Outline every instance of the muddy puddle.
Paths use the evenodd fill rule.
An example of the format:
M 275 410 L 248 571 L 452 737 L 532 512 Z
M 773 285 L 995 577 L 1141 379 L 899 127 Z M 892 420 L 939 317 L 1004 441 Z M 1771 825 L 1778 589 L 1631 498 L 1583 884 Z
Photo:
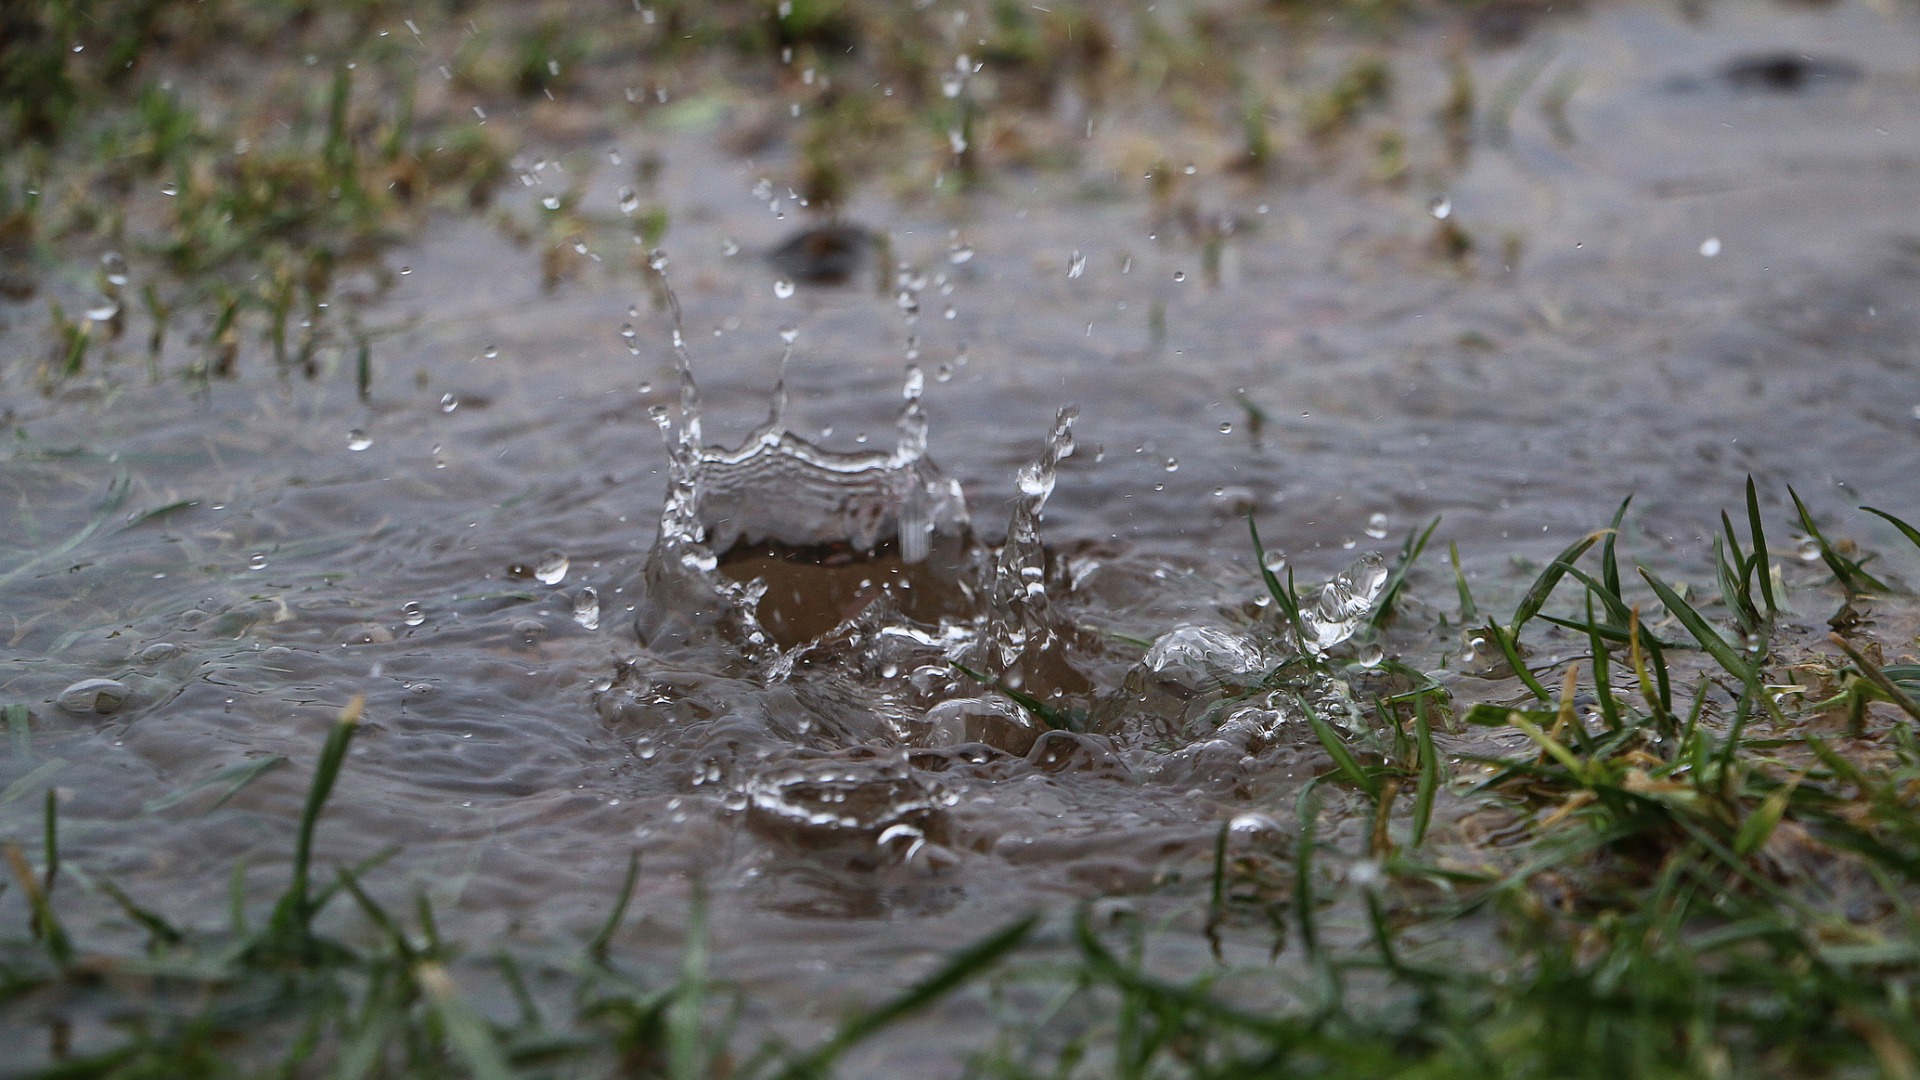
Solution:
M 366 723 L 321 830 L 321 858 L 349 863 L 397 848 L 377 878 L 384 895 L 431 895 L 455 937 L 542 948 L 591 935 L 636 851 L 643 866 L 624 945 L 671 966 L 700 893 L 719 972 L 752 995 L 755 1022 L 800 1037 L 873 988 L 899 985 L 1016 914 L 1103 895 L 1170 911 L 1202 883 L 1223 820 L 1246 845 L 1290 843 L 1295 792 L 1328 763 L 1301 710 L 1362 726 L 1354 694 L 1383 654 L 1439 676 L 1463 703 L 1513 695 L 1463 651 L 1445 545 L 1454 542 L 1483 607 L 1505 611 L 1542 564 L 1635 495 L 1625 549 L 1674 578 L 1706 580 L 1716 517 L 1753 474 L 1781 537 L 1791 532 L 1790 483 L 1829 531 L 1889 551 L 1897 538 L 1857 505 L 1920 512 L 1920 17 L 1910 5 L 1715 5 L 1693 22 L 1668 5 L 1607 5 L 1465 55 L 1502 112 L 1451 165 L 1437 155 L 1397 185 L 1233 174 L 1198 145 L 1167 199 L 1123 163 L 1124 122 L 1089 109 L 1087 167 L 1007 174 L 969 195 L 857 196 L 844 216 L 885 239 L 768 260 L 808 217 L 776 181 L 791 162 L 730 152 L 697 109 L 668 126 L 591 121 L 573 139 L 525 147 L 499 212 L 536 224 L 551 193 L 572 190 L 597 227 L 563 246 L 558 284 L 543 284 L 539 253 L 480 220 L 444 220 L 388 259 L 391 285 L 355 309 L 374 337 L 370 394 L 357 394 L 350 348 L 322 355 L 319 377 L 73 381 L 43 393 L 24 358 L 47 349 L 24 317 L 1 335 L 0 702 L 29 708 L 0 765 L 0 831 L 36 836 L 41 790 L 58 789 L 68 865 L 192 919 L 223 917 L 235 860 L 261 896 L 279 885 L 314 751 L 343 706 L 364 696 Z M 1272 675 L 1298 646 L 1275 621 L 1243 521 L 1249 510 L 1329 626 L 1411 530 L 1443 520 L 1385 637 L 1334 625 L 1324 637 L 1338 677 Z M 983 1005 L 970 1000 L 854 1068 L 891 1076 L 945 1067 Z M 1450 38 L 1433 29 L 1392 46 L 1399 108 L 1423 118 L 1445 97 Z M 608 153 L 662 163 L 649 197 L 671 215 L 662 280 L 621 213 L 632 170 Z M 687 393 L 663 279 L 677 296 L 697 403 Z M 803 280 L 824 256 L 851 264 L 839 285 Z M 1789 585 L 1822 581 L 1819 563 L 1786 560 Z M 1341 578 L 1327 615 L 1309 586 Z

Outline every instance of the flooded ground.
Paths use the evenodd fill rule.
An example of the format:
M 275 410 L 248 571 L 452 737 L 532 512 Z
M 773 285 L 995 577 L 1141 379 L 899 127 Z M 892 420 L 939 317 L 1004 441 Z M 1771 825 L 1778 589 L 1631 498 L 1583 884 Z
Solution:
M 1382 183 L 1368 146 L 1351 166 L 1257 177 L 1167 115 L 1109 115 L 1087 101 L 1055 104 L 1089 144 L 1071 167 L 1002 170 L 976 191 L 858 192 L 843 217 L 884 237 L 840 285 L 809 283 L 766 255 L 811 220 L 786 189 L 795 151 L 778 139 L 749 153 L 728 142 L 746 102 L 695 98 L 636 120 L 581 91 L 530 131 L 492 213 L 539 237 L 553 196 L 575 199 L 582 230 L 525 246 L 495 219 L 444 217 L 384 259 L 388 275 L 343 273 L 338 299 L 371 334 L 369 394 L 356 392 L 352 347 L 322 352 L 317 377 L 145 378 L 134 359 L 49 385 L 34 374 L 50 345 L 33 303 L 9 306 L 1 336 L 0 702 L 28 707 L 0 769 L 0 832 L 37 836 L 40 791 L 55 786 L 74 879 L 108 879 L 190 921 L 223 916 L 235 859 L 261 894 L 279 883 L 315 749 L 343 706 L 364 696 L 366 723 L 321 830 L 321 858 L 348 863 L 397 848 L 376 883 L 383 896 L 431 895 L 454 936 L 538 948 L 586 939 L 611 907 L 632 851 L 643 868 L 622 946 L 671 967 L 702 894 L 717 972 L 752 998 L 750 1023 L 797 1038 L 1019 914 L 1103 895 L 1172 906 L 1203 883 L 1222 821 L 1290 836 L 1298 786 L 1329 763 L 1298 715 L 1277 707 L 1223 732 L 1208 696 L 1282 654 L 1243 520 L 1248 510 L 1306 587 L 1442 518 L 1386 639 L 1340 645 L 1340 660 L 1369 660 L 1375 647 L 1450 685 L 1460 706 L 1517 693 L 1462 650 L 1447 542 L 1487 610 L 1506 611 L 1540 566 L 1635 496 L 1622 545 L 1669 578 L 1708 583 L 1717 518 L 1755 477 L 1778 549 L 1790 547 L 1792 484 L 1826 531 L 1890 553 L 1899 538 L 1860 506 L 1920 510 L 1920 220 L 1920 14 L 1911 4 L 1608 5 L 1541 23 L 1512 46 L 1468 45 L 1448 26 L 1414 27 L 1383 47 L 1411 138 L 1403 177 Z M 665 294 L 623 212 L 638 160 L 658 162 L 645 202 L 666 214 L 666 278 L 680 301 L 706 442 L 734 445 L 764 421 L 786 343 L 787 429 L 833 452 L 891 451 L 912 364 L 932 462 L 964 490 L 973 538 L 944 525 L 933 561 L 875 560 L 733 552 L 727 581 L 769 580 L 771 647 L 746 642 L 716 591 L 679 593 L 647 579 L 672 468 L 651 409 L 685 427 Z M 998 665 L 1085 722 L 1056 732 L 944 664 L 1021 620 L 993 595 L 993 559 L 1059 408 L 1079 411 L 1044 512 L 1047 656 Z M 923 1075 L 947 1069 L 986 1005 L 971 998 L 852 1064 L 850 1075 Z M 1482 121 L 1456 160 L 1430 128 L 1461 47 L 1482 95 Z M 860 620 L 878 575 L 941 594 L 925 608 Z M 867 637 L 904 627 L 936 636 L 898 662 Z M 1812 588 L 1825 568 L 1787 557 L 1784 582 Z M 286 758 L 212 810 L 246 765 Z M 757 513 L 783 515 L 779 485 L 750 494 Z M 1305 688 L 1342 723 L 1340 684 Z M 850 824 L 808 822 L 805 807 L 849 807 Z M 1831 611 L 1812 593 L 1797 617 L 1817 626 Z

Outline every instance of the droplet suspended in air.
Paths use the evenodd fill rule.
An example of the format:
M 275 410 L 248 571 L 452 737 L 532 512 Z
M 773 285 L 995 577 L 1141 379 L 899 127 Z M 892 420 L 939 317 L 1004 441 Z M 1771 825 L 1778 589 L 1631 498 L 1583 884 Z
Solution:
M 639 355 L 640 349 L 637 339 L 637 332 L 631 323 L 622 323 L 619 333 L 629 352 L 635 355 Z
M 1173 275 L 1173 279 L 1177 284 L 1185 281 L 1187 276 L 1184 271 L 1175 271 Z
M 1429 203 L 1427 208 L 1430 215 L 1437 220 L 1445 220 L 1450 217 L 1452 210 L 1451 200 L 1445 194 L 1434 197 Z
M 617 201 L 620 212 L 630 215 L 640 206 L 640 198 L 633 188 L 629 186 L 621 186 L 617 193 Z
M 795 292 L 795 284 L 790 278 L 781 278 L 776 280 L 773 286 L 773 290 L 775 297 L 782 300 L 791 298 Z
M 439 402 L 439 410 L 443 413 L 452 413 L 458 408 L 460 403 L 458 397 L 450 391 L 443 394 Z
M 114 286 L 125 286 L 128 281 L 128 266 L 123 256 L 118 251 L 108 251 L 101 256 L 102 271 L 107 282 Z
M 597 630 L 600 624 L 601 610 L 597 590 L 591 586 L 585 586 L 574 596 L 572 613 L 574 621 L 587 630 Z
M 1708 237 L 1700 244 L 1699 251 L 1702 256 L 1710 258 L 1718 256 L 1722 249 L 1722 241 L 1717 237 Z
M 353 428 L 347 434 L 347 446 L 350 451 L 358 452 L 368 449 L 372 444 L 372 440 L 363 429 Z
M 111 297 L 101 297 L 86 312 L 86 319 L 95 322 L 107 322 L 115 318 L 120 313 L 120 304 L 118 300 Z
M 426 614 L 418 601 L 408 601 L 402 605 L 401 611 L 404 624 L 411 627 L 421 626 L 426 620 Z
M 1077 279 L 1084 274 L 1087 260 L 1082 252 L 1075 250 L 1071 254 L 1068 266 L 1067 275 L 1069 279 Z
M 534 568 L 533 574 L 536 579 L 547 585 L 556 585 L 564 580 L 570 568 L 570 559 L 565 553 L 557 549 L 550 549 L 543 553 Z
M 1365 532 L 1367 536 L 1376 539 L 1381 539 L 1386 537 L 1388 533 L 1389 519 L 1385 513 L 1376 512 L 1369 517 Z

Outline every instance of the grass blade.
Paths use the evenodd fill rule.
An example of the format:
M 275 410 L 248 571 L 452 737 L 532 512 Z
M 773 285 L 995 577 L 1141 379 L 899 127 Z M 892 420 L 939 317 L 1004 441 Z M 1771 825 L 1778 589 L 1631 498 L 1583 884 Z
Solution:
M 1294 593 L 1291 566 L 1288 572 L 1288 581 L 1283 585 L 1273 570 L 1268 567 L 1264 547 L 1261 541 L 1253 514 L 1249 513 L 1247 519 L 1248 527 L 1263 580 L 1271 596 L 1296 636 L 1296 640 L 1303 642 L 1307 639 L 1297 598 Z
M 1744 684 L 1753 678 L 1752 666 L 1708 624 L 1706 620 L 1673 589 L 1643 567 L 1638 571 L 1652 588 L 1663 604 L 1688 630 L 1705 650 L 1715 658 L 1727 671 Z
M 1901 519 L 1889 513 L 1872 507 L 1863 506 L 1858 508 L 1879 517 L 1893 525 L 1910 542 L 1920 549 L 1920 531 Z
M 1609 593 L 1616 597 L 1622 596 L 1622 586 L 1616 553 L 1616 541 L 1633 496 L 1629 495 L 1621 502 L 1603 538 L 1601 558 L 1602 580 Z
M 277 931 L 305 938 L 314 907 L 311 903 L 309 873 L 313 838 L 319 818 L 340 772 L 363 709 L 364 699 L 356 696 L 344 709 L 329 733 L 320 755 L 298 827 L 294 853 L 292 879 L 288 890 L 276 908 L 274 922 Z
M 1436 515 L 1421 532 L 1410 532 L 1389 572 L 1377 602 L 1368 620 L 1368 625 L 1377 629 L 1390 616 L 1399 593 L 1403 590 L 1408 572 L 1423 552 L 1442 519 Z
M 1573 563 L 1599 540 L 1603 534 L 1597 533 L 1588 536 L 1567 547 L 1539 576 L 1522 599 L 1507 630 L 1517 640 L 1522 627 L 1535 616 Z
M 1848 559 L 1837 551 L 1819 530 L 1806 506 L 1793 488 L 1789 486 L 1788 490 L 1803 527 L 1815 542 L 1821 557 L 1849 597 L 1890 591 L 1886 584 L 1865 571 L 1860 562 Z
M 1378 801 L 1381 791 L 1380 781 L 1365 770 L 1352 755 L 1339 735 L 1301 697 L 1295 697 L 1320 742 L 1334 762 L 1337 771 L 1350 783 L 1362 790 L 1372 799 Z
M 1439 757 L 1433 740 L 1426 696 L 1422 695 L 1415 700 L 1415 731 L 1419 762 L 1419 769 L 1412 820 L 1411 847 L 1419 848 L 1430 825 L 1432 810 L 1439 786 Z
M 1769 619 L 1776 617 L 1779 612 L 1773 586 L 1771 560 L 1758 503 L 1756 486 L 1750 474 L 1746 486 L 1746 498 L 1750 536 L 1753 548 L 1753 564 L 1758 573 L 1760 586 Z
M 623 920 L 635 889 L 640 868 L 640 853 L 636 850 L 630 853 L 629 862 L 618 898 L 607 918 L 588 945 L 587 953 L 594 962 L 602 966 L 606 965 L 608 947 L 615 933 Z
M 274 755 L 265 758 L 228 767 L 196 783 L 148 802 L 143 808 L 143 813 L 150 815 L 170 808 L 211 787 L 230 782 L 231 786 L 200 814 L 206 814 L 218 809 L 256 779 L 287 761 L 284 756 Z

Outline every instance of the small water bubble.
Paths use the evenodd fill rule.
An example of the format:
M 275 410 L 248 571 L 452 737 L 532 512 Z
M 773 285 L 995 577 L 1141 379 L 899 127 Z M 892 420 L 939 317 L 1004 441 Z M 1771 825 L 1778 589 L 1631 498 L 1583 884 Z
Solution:
M 422 625 L 426 620 L 426 615 L 420 603 L 416 601 L 408 601 L 403 604 L 401 608 L 403 623 L 408 626 L 415 627 Z
M 1184 271 L 1175 271 L 1173 275 L 1173 280 L 1177 283 L 1184 282 L 1187 276 Z
M 1197 174 L 1197 166 L 1190 162 L 1185 165 L 1182 170 L 1184 175 L 1191 176 Z
M 442 395 L 438 407 L 442 413 L 453 413 L 459 406 L 459 399 L 453 392 L 447 392 Z
M 250 570 L 257 571 L 265 569 L 268 564 L 266 553 L 256 552 L 251 555 L 248 562 L 248 567 Z
M 64 689 L 57 695 L 55 702 L 58 707 L 68 712 L 106 714 L 117 711 L 132 694 L 127 685 L 117 680 L 105 678 L 90 678 L 75 682 Z
M 1368 641 L 1359 646 L 1355 656 L 1355 661 L 1361 668 L 1372 669 L 1378 667 L 1384 660 L 1385 656 L 1384 649 L 1378 641 Z
M 1367 536 L 1376 539 L 1383 539 L 1388 535 L 1389 519 L 1385 513 L 1376 512 L 1369 517 L 1365 532 Z
M 775 297 L 782 300 L 791 298 L 795 292 L 795 284 L 791 279 L 782 277 L 776 280 L 773 286 L 773 290 Z
M 543 638 L 547 632 L 546 625 L 539 620 L 531 617 L 515 621 L 512 628 L 515 635 L 530 643 Z
M 548 549 L 539 558 L 532 569 L 532 575 L 538 580 L 547 585 L 555 585 L 564 580 L 570 568 L 570 558 L 560 549 Z
M 172 659 L 182 653 L 182 647 L 172 642 L 157 642 L 142 649 L 138 656 L 140 662 L 146 664 L 158 664 Z
M 1445 220 L 1450 217 L 1452 210 L 1451 200 L 1446 195 L 1439 195 L 1430 200 L 1427 208 L 1430 215 L 1437 220 Z
M 597 630 L 600 624 L 601 612 L 599 597 L 596 589 L 590 585 L 581 589 L 574 597 L 572 612 L 574 622 L 588 630 Z
M 1074 250 L 1071 255 L 1068 266 L 1067 275 L 1069 279 L 1077 279 L 1084 274 L 1087 260 L 1085 255 L 1078 250 Z
M 368 449 L 372 444 L 372 440 L 363 429 L 353 428 L 347 434 L 347 446 L 350 451 L 358 452 Z
M 128 281 L 128 266 L 123 256 L 118 251 L 108 251 L 101 256 L 101 264 L 103 273 L 108 283 L 115 286 L 125 286 Z
M 640 197 L 631 186 L 621 186 L 617 193 L 617 203 L 621 213 L 630 215 L 636 211 L 640 204 Z
M 1708 237 L 1700 244 L 1699 251 L 1702 256 L 1710 258 L 1718 256 L 1722 249 L 1722 241 L 1717 237 Z

